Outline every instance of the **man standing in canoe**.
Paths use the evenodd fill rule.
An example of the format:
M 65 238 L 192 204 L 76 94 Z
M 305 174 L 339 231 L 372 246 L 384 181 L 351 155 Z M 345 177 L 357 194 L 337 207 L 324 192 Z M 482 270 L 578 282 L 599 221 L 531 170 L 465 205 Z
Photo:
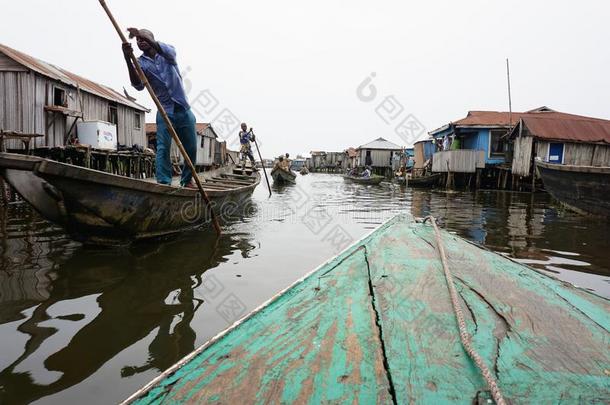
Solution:
M 285 154 L 284 163 L 284 167 L 286 171 L 290 171 L 291 165 L 291 160 L 289 158 L 289 153 L 287 153 Z
M 196 141 L 195 117 L 191 110 L 185 94 L 184 88 L 177 64 L 175 47 L 155 40 L 153 33 L 145 29 L 128 28 L 130 38 L 136 37 L 138 47 L 143 53 L 139 58 L 139 62 L 158 99 L 168 115 L 180 139 L 192 162 L 196 162 Z M 157 182 L 161 184 L 171 184 L 173 170 L 170 155 L 170 151 L 172 138 L 161 115 L 157 111 L 156 120 L 157 129 L 156 172 Z M 132 48 L 130 43 L 124 43 L 123 50 L 132 86 L 140 91 L 145 89 L 129 56 Z M 193 173 L 187 166 L 183 164 L 180 186 L 191 188 L 196 188 L 192 180 Z
M 251 142 L 255 142 L 255 137 L 252 132 L 252 128 L 248 132 L 246 123 L 241 123 L 241 131 L 239 132 L 240 148 L 242 168 L 243 172 L 245 169 L 246 158 L 249 158 L 252 164 L 253 170 L 256 170 L 255 161 L 252 151 L 251 146 Z

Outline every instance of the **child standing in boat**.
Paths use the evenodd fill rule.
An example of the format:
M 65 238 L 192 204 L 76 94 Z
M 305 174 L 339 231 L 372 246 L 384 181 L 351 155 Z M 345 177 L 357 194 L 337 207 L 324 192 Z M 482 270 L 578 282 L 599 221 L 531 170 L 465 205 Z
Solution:
M 161 104 L 167 113 L 178 136 L 192 162 L 196 162 L 196 141 L 195 117 L 186 98 L 182 79 L 177 64 L 175 47 L 155 40 L 153 33 L 145 29 L 128 28 L 130 38 L 136 38 L 138 47 L 143 53 L 138 59 L 142 69 Z M 157 111 L 156 120 L 157 129 L 156 172 L 157 183 L 170 185 L 172 178 L 172 167 L 170 152 L 172 138 L 160 113 Z M 144 85 L 141 81 L 130 58 L 132 47 L 130 43 L 124 43 L 123 50 L 132 86 L 139 91 L 144 90 Z M 193 173 L 185 163 L 182 168 L 181 187 L 196 188 L 192 180 Z

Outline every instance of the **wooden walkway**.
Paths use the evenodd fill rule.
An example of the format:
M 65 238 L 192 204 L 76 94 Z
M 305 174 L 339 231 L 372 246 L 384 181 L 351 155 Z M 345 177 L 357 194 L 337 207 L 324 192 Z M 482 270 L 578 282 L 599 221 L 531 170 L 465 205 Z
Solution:
M 431 225 L 412 222 L 401 216 L 392 220 L 264 305 L 244 320 L 216 337 L 129 399 L 138 403 L 181 403 L 185 402 L 221 404 L 312 403 L 456 403 L 461 404 L 484 403 L 490 397 L 483 379 L 461 346 L 457 328 Z M 442 231 L 443 242 L 475 348 L 496 376 L 506 399 L 511 403 L 604 403 L 610 396 L 610 304 L 607 300 L 547 276 L 499 255 L 482 249 L 456 236 Z

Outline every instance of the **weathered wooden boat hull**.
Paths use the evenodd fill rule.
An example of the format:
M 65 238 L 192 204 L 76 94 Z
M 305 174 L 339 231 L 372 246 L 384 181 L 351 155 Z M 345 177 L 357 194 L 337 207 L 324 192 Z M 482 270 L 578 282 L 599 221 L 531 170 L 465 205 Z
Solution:
M 118 245 L 128 244 L 136 240 L 167 235 L 204 226 L 210 222 L 206 208 L 196 190 L 157 184 L 151 181 L 134 179 L 35 157 L 10 154 L 0 154 L 0 174 L 38 211 L 46 218 L 62 226 L 74 239 L 91 244 Z M 216 213 L 221 217 L 250 195 L 260 180 L 258 173 L 251 180 L 235 181 L 229 189 L 206 183 L 205 187 Z M 207 173 L 200 175 L 207 178 L 231 173 L 234 167 L 228 167 Z
M 378 176 L 374 175 L 368 178 L 359 177 L 347 175 L 343 175 L 343 178 L 350 181 L 361 184 L 377 185 L 381 183 L 384 179 L 384 177 L 382 176 Z
M 271 175 L 274 181 L 274 184 L 282 185 L 285 184 L 296 184 L 296 176 L 293 172 L 280 169 L 277 168 L 271 171 Z
M 579 166 L 555 164 L 537 161 L 536 166 L 540 174 L 546 190 L 556 199 L 569 208 L 582 214 L 610 218 L 610 167 Z
M 438 184 L 441 178 L 441 174 L 432 174 L 432 175 L 417 177 L 412 177 L 407 180 L 407 185 L 411 187 L 432 187 Z
M 405 216 L 398 216 L 282 292 L 162 374 L 126 401 L 138 403 L 378 403 L 484 403 L 489 397 L 485 382 L 461 345 L 445 279 L 436 249 L 435 235 L 430 225 L 417 223 Z M 462 303 L 473 345 L 496 376 L 508 403 L 602 403 L 608 399 L 610 304 L 607 300 L 562 282 L 442 231 L 441 235 Z

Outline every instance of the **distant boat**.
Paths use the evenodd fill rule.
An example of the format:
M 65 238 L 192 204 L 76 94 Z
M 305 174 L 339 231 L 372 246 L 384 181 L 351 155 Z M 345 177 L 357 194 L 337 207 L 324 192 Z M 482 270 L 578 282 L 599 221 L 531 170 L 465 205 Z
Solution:
M 438 184 L 442 175 L 441 173 L 431 174 L 422 176 L 414 177 L 408 177 L 406 184 L 409 187 L 432 187 Z M 403 182 L 404 184 L 404 179 Z
M 127 403 L 147 404 L 166 403 L 349 403 L 443 403 L 476 404 L 491 403 L 489 390 L 479 371 L 462 346 L 432 226 L 415 222 L 408 216 L 398 216 L 343 251 L 201 346 L 127 399 Z M 439 232 L 459 296 L 467 329 L 472 336 L 472 345 L 495 377 L 507 403 L 553 404 L 558 403 L 608 403 L 610 304 L 607 300 L 468 242 L 446 231 Z
M 72 238 L 88 244 L 113 245 L 126 245 L 136 240 L 168 235 L 200 227 L 210 222 L 206 205 L 202 202 L 198 190 L 158 184 L 152 179 L 135 179 L 37 157 L 18 154 L 0 153 L 0 173 L 19 194 L 47 219 L 63 227 Z M 251 194 L 260 181 L 260 173 L 246 170 L 245 175 L 233 166 L 229 166 L 199 174 L 205 181 L 204 186 L 217 215 L 225 203 L 239 203 Z
M 279 185 L 288 184 L 292 184 L 296 183 L 296 174 L 291 171 L 289 171 L 276 167 L 271 171 L 271 175 L 274 180 L 274 184 Z
M 343 175 L 343 178 L 350 181 L 362 184 L 378 185 L 379 184 L 385 179 L 383 176 L 376 175 L 372 175 L 369 177 L 356 176 L 348 175 Z
M 569 208 L 581 214 L 610 218 L 610 167 L 603 167 L 568 165 L 544 162 L 539 160 L 535 162 L 546 190 L 557 200 Z

